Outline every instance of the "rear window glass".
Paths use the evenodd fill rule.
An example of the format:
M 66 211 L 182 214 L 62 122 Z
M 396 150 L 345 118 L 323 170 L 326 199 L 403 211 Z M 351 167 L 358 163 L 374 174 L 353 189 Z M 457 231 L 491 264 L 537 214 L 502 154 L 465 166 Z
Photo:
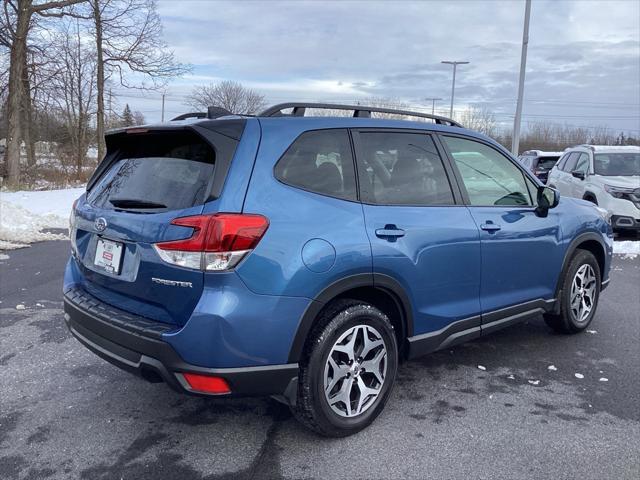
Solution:
M 149 212 L 184 209 L 203 203 L 206 199 L 212 183 L 216 157 L 214 149 L 198 135 L 192 132 L 163 132 L 127 137 L 116 152 L 110 152 L 114 157 L 112 164 L 92 188 L 88 195 L 88 201 L 95 207 Z
M 552 169 L 558 160 L 559 157 L 555 156 L 556 157 L 540 157 L 538 160 L 537 168 L 542 169 L 548 170 Z

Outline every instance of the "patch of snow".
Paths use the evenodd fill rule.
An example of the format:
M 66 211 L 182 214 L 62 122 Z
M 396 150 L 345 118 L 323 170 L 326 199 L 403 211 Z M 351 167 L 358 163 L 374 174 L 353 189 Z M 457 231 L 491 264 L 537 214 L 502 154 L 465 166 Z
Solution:
M 586 330 L 587 333 L 593 334 L 597 334 L 598 332 L 595 330 Z
M 512 374 L 507 377 L 507 378 L 511 380 L 515 380 L 514 374 L 513 376 Z
M 30 245 L 4 241 L 5 240 L 0 240 L 0 250 L 4 251 L 11 250 L 28 247 Z M 0 223 L 1 221 L 1 213 L 0 211 Z
M 52 228 L 67 228 L 69 215 L 73 202 L 84 192 L 84 188 L 72 188 L 63 190 L 2 192 L 0 196 L 0 249 L 5 250 L 24 248 L 27 244 L 39 241 L 67 239 L 66 235 L 47 232 L 42 232 L 43 229 Z
M 602 377 L 598 380 L 601 382 L 608 382 L 608 378 Z
M 633 241 L 629 240 L 627 241 L 614 241 L 613 248 L 613 253 L 616 254 L 623 255 L 623 258 L 633 259 L 640 255 L 640 241 Z
M 481 365 L 478 365 L 477 368 L 483 371 L 486 371 L 486 367 Z
M 546 368 L 548 368 L 548 370 L 553 371 L 557 371 L 557 367 L 554 366 L 554 365 L 550 365 Z
M 528 383 L 532 385 L 537 386 L 540 382 L 540 380 L 528 380 Z
M 575 373 L 574 376 L 579 379 L 583 379 L 584 377 L 584 375 L 580 373 Z
M 9 202 L 23 207 L 33 213 L 40 215 L 54 215 L 65 220 L 57 225 L 52 225 L 48 228 L 67 228 L 69 215 L 73 202 L 85 192 L 85 187 L 81 188 L 72 188 L 57 190 L 1 192 L 0 197 L 3 202 Z
M 25 305 L 21 304 L 19 304 L 15 306 L 16 310 L 24 310 L 26 309 Z
M 6 260 L 10 258 L 9 255 L 8 255 L 1 253 L 0 254 L 0 261 L 2 260 Z

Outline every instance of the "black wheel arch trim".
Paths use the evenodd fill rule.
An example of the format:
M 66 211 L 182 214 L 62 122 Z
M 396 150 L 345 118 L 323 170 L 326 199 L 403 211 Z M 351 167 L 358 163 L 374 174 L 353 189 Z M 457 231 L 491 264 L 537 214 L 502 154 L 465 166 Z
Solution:
M 589 200 L 589 198 L 593 198 L 594 201 L 597 206 L 598 202 L 596 194 L 590 191 L 585 191 L 583 195 L 583 200 Z
M 355 288 L 368 287 L 376 288 L 387 292 L 394 300 L 402 316 L 401 321 L 405 331 L 401 333 L 402 339 L 413 335 L 413 316 L 410 299 L 399 281 L 388 275 L 377 273 L 361 273 L 348 276 L 334 282 L 321 291 L 310 303 L 301 318 L 293 341 L 290 350 L 288 362 L 298 362 L 300 358 L 308 336 L 318 315 L 327 303 L 344 293 Z
M 593 232 L 583 232 L 573 239 L 566 250 L 559 276 L 556 283 L 556 298 L 560 299 L 562 283 L 571 259 L 573 255 L 580 245 L 588 241 L 596 241 L 601 247 L 606 258 L 607 248 L 600 234 Z M 600 272 L 601 280 L 604 272 Z

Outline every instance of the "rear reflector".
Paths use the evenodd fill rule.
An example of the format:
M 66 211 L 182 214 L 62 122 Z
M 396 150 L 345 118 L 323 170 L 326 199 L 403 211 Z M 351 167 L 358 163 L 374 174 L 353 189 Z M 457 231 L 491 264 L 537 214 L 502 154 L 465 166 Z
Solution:
M 171 223 L 178 226 L 189 227 L 193 229 L 190 237 L 184 239 L 162 242 L 154 244 L 154 248 L 165 262 L 188 268 L 218 271 L 231 269 L 250 252 L 254 249 L 266 231 L 269 225 L 267 218 L 260 215 L 219 213 L 210 215 L 200 215 L 176 218 Z
M 182 373 L 182 375 L 193 391 L 214 394 L 225 394 L 232 393 L 227 383 L 223 378 L 191 373 Z

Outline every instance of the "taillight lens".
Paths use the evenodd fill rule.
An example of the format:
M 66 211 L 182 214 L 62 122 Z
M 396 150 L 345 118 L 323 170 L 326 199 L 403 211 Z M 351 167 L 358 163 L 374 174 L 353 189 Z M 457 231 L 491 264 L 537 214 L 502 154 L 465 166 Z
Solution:
M 79 199 L 76 199 L 73 203 L 70 213 L 69 222 L 69 235 L 71 246 L 72 253 L 77 256 L 76 233 L 76 214 L 75 212 Z
M 166 262 L 187 268 L 215 271 L 229 270 L 239 263 L 249 252 L 253 250 L 265 233 L 269 224 L 267 218 L 260 215 L 219 213 L 210 215 L 199 215 L 174 219 L 171 223 L 175 225 L 194 228 L 192 234 L 189 238 L 178 240 L 156 243 L 154 247 L 162 259 Z

